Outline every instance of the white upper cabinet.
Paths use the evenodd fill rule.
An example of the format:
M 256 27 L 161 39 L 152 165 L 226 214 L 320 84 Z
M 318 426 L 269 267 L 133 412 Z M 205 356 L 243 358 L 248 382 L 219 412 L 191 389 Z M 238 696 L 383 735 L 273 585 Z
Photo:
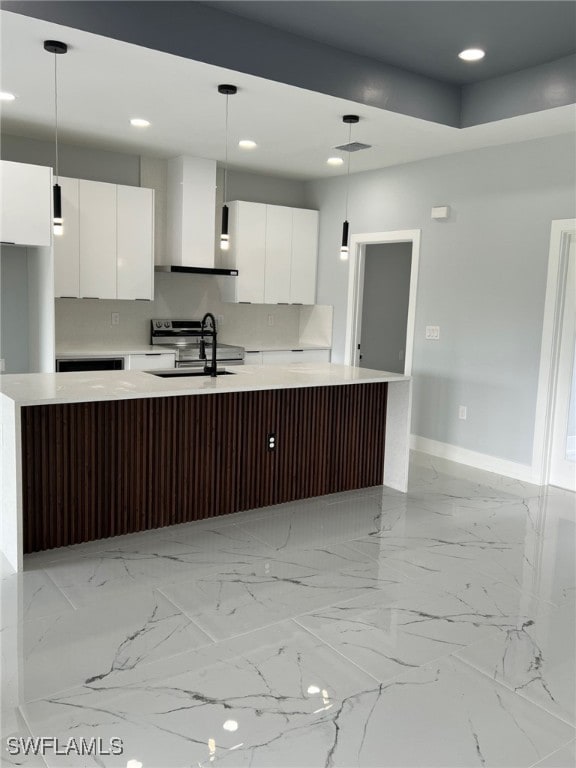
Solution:
M 63 220 L 62 235 L 54 235 L 54 291 L 56 297 L 80 297 L 80 287 L 79 250 L 80 246 L 79 225 L 79 180 L 60 176 L 59 181 L 61 189 Z
M 266 230 L 267 206 L 263 204 L 238 201 L 229 204 L 230 251 L 221 251 L 221 267 L 239 270 L 239 277 L 226 277 L 219 280 L 224 294 L 224 300 L 242 303 L 264 303 L 266 252 Z M 229 288 L 230 294 L 224 291 Z
M 117 234 L 116 212 L 117 204 L 117 185 L 90 181 L 80 180 L 79 192 L 80 248 L 80 298 L 117 299 L 116 260 Z
M 290 290 L 291 266 L 292 234 L 293 212 L 292 208 L 266 205 L 266 250 L 264 302 L 269 304 L 282 303 L 290 303 L 291 299 Z
M 6 161 L 2 161 L 0 167 L 0 241 L 19 245 L 34 246 L 50 246 L 52 242 L 51 224 L 52 198 L 52 169 L 47 167 Z
M 153 190 L 138 187 L 118 186 L 117 191 L 117 299 L 145 299 L 152 300 L 154 296 L 153 282 L 154 202 Z
M 276 304 L 283 303 L 314 304 L 316 291 L 316 268 L 318 241 L 318 211 L 238 201 L 230 203 L 230 250 L 221 254 L 221 266 L 239 271 L 238 277 L 227 277 L 220 280 L 223 301 Z
M 290 302 L 312 305 L 316 302 L 316 282 L 318 239 L 318 226 L 319 216 L 318 211 L 303 209 L 293 209 L 290 282 Z
M 153 299 L 154 239 L 154 191 L 150 189 L 61 177 L 63 225 L 63 235 L 54 237 L 55 285 L 55 296 L 106 299 Z

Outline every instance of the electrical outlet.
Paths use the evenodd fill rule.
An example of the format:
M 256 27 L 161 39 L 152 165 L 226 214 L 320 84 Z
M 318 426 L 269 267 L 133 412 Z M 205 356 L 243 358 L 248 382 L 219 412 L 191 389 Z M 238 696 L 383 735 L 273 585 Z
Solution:
M 218 326 L 222 326 L 224 323 L 224 317 L 222 314 L 218 314 L 220 315 L 217 315 L 217 322 Z
M 460 405 L 459 408 L 458 414 L 458 418 L 462 420 L 466 420 L 467 418 L 467 407 L 463 405 Z
M 274 324 L 274 315 L 270 314 L 268 316 L 268 326 L 273 326 Z
M 119 325 L 120 323 L 120 315 L 118 312 L 114 312 L 112 313 L 111 314 L 111 325 Z
M 440 330 L 439 326 L 426 326 L 425 333 L 425 338 L 429 340 L 438 340 L 440 336 Z
M 4 358 L 0 358 L 0 372 L 4 372 L 5 370 L 5 360 Z

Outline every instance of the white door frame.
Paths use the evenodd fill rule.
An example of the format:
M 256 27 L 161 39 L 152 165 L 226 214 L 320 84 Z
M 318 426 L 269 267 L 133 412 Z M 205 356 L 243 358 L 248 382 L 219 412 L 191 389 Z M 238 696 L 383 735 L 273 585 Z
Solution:
M 411 375 L 412 367 L 417 288 L 419 267 L 421 229 L 383 232 L 355 234 L 351 236 L 349 254 L 348 300 L 347 305 L 345 350 L 344 363 L 348 365 L 358 365 L 358 351 L 357 347 L 361 329 L 365 252 L 367 245 L 372 244 L 412 242 L 410 284 L 407 325 L 404 375 Z
M 548 265 L 548 271 L 543 326 L 533 449 L 532 472 L 535 482 L 541 485 L 547 485 L 549 479 L 553 421 L 557 381 L 560 339 L 565 290 L 565 278 L 568 261 L 568 251 L 571 236 L 576 235 L 576 219 L 552 220 Z

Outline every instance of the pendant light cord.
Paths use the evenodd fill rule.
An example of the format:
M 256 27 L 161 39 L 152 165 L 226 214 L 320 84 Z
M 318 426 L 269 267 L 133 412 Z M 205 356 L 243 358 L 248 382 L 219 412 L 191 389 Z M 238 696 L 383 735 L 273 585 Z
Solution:
M 55 104 L 55 172 L 57 183 L 59 179 L 59 163 L 58 140 L 58 92 L 57 69 L 57 62 L 58 56 L 54 53 L 54 82 Z
M 348 220 L 348 209 L 349 187 L 350 166 L 351 158 L 351 153 L 349 150 L 348 155 L 347 173 L 346 192 L 345 216 L 345 220 Z M 351 144 L 351 139 L 352 123 L 349 123 L 349 129 L 348 144 Z
M 225 159 L 224 174 L 223 197 L 223 204 L 226 205 L 227 195 L 227 183 L 228 161 L 228 126 L 229 104 L 229 96 L 230 95 L 226 94 L 225 121 Z

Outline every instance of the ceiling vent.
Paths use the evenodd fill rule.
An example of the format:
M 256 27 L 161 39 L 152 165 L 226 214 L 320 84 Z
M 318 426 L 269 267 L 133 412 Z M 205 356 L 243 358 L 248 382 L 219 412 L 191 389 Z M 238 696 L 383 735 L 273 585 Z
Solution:
M 353 142 L 335 147 L 335 149 L 342 151 L 349 152 L 355 152 L 371 148 L 371 145 L 366 144 L 359 142 Z

